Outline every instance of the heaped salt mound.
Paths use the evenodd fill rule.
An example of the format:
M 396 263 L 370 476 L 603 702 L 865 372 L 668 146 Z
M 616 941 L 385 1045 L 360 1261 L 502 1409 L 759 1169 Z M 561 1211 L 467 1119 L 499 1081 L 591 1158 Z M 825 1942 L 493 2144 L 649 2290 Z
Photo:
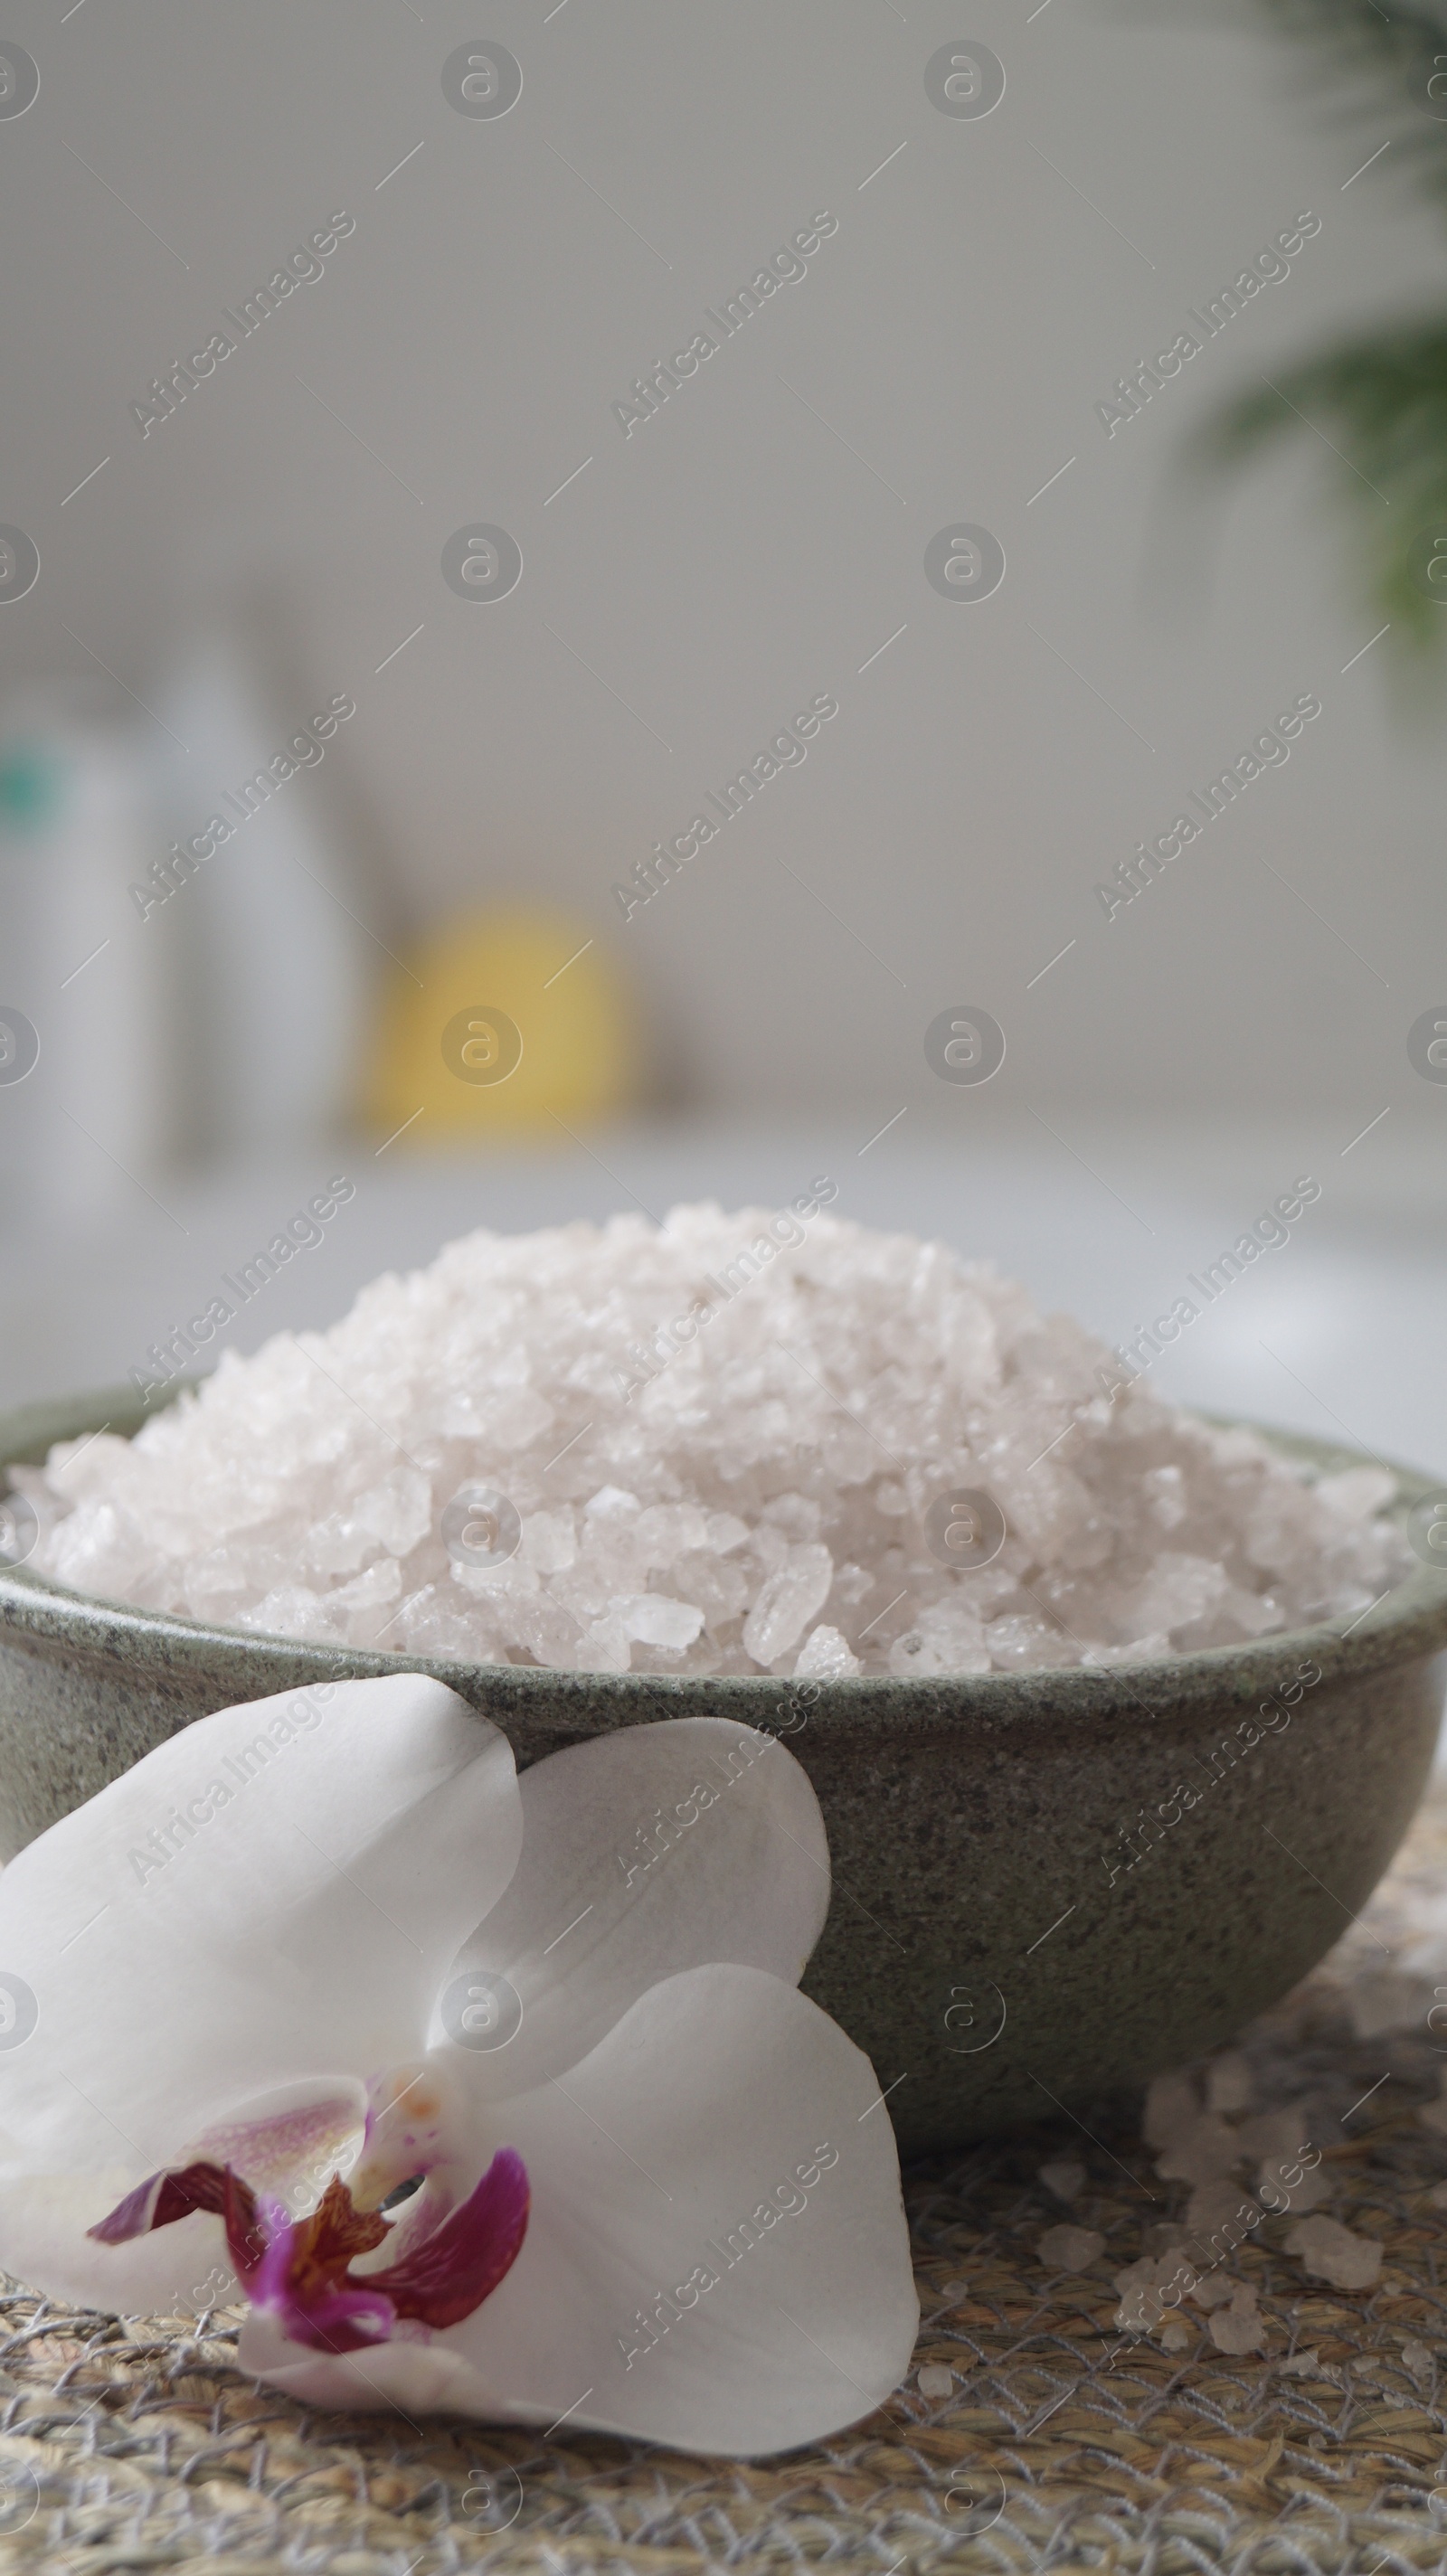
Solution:
M 516 1238 L 476 1232 L 412 1277 L 382 1276 L 328 1334 L 280 1334 L 249 1360 L 224 1355 L 213 1377 L 126 1442 L 110 1434 L 53 1449 L 44 1476 L 20 1472 L 43 1520 L 34 1563 L 74 1588 L 259 1631 L 399 1653 L 619 1672 L 928 1675 L 1121 1660 L 1234 1641 L 1366 1607 L 1401 1570 L 1400 1541 L 1373 1514 L 1391 1481 L 1369 1470 L 1311 1486 L 1244 1431 L 1216 1432 L 1156 1401 L 1141 1383 L 1108 1401 L 1095 1375 L 1109 1355 L 1068 1317 L 1041 1318 L 1020 1287 L 935 1245 L 817 1215 L 806 1223 L 707 1205 L 675 1209 L 662 1233 L 633 1215 Z M 972 1571 L 931 1551 L 928 1507 L 961 1489 L 992 1496 L 1008 1528 L 999 1554 Z M 510 1557 L 481 1564 L 505 1511 L 467 1537 L 468 1507 L 443 1515 L 466 1486 L 507 1498 L 522 1526 Z

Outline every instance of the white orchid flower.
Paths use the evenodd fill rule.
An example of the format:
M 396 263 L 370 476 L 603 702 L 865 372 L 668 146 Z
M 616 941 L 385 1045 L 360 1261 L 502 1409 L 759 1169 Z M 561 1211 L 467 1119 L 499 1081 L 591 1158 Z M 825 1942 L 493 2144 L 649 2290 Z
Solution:
M 127 2313 L 188 2313 L 245 2294 L 241 2367 L 315 2404 L 578 2426 L 748 2457 L 819 2439 L 876 2407 L 906 2371 L 918 2318 L 893 2136 L 870 2062 L 796 1986 L 828 1909 L 829 1853 L 807 1776 L 779 1742 L 720 1717 L 626 1727 L 516 1771 L 508 1740 L 437 1681 L 402 1675 L 328 1685 L 228 1710 L 190 1724 L 25 1849 L 0 1877 L 0 2264 L 47 2294 Z

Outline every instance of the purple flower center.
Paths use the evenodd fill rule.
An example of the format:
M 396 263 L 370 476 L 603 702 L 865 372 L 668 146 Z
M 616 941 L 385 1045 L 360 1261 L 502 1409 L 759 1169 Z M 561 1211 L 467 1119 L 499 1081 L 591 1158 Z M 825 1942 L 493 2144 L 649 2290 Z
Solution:
M 514 2149 L 501 2148 L 467 2200 L 449 2211 L 429 2230 L 408 2233 L 406 2248 L 395 2264 L 359 2276 L 352 2263 L 382 2245 L 393 2229 L 380 2211 L 356 2209 L 346 2183 L 334 2175 L 312 2215 L 294 2221 L 277 2201 L 259 2196 L 231 2166 L 204 2160 L 151 2176 L 88 2233 L 103 2243 L 118 2244 L 201 2211 L 222 2217 L 232 2263 L 252 2304 L 275 2314 L 289 2340 L 332 2354 L 346 2353 L 385 2341 L 403 2319 L 435 2331 L 461 2322 L 500 2284 L 520 2252 L 528 2222 L 530 2195 L 526 2168 Z

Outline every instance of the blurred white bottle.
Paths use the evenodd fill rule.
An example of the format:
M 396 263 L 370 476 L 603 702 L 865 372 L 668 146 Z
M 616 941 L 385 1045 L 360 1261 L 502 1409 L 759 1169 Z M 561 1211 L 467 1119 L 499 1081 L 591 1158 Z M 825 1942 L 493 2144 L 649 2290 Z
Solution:
M 264 685 L 242 639 L 213 624 L 196 631 L 159 703 L 166 725 L 188 747 L 163 758 L 160 788 L 165 830 L 156 855 L 173 839 L 186 848 L 219 815 L 232 832 L 166 902 L 184 942 L 194 1072 L 192 1143 L 212 1156 L 305 1148 L 334 1134 L 354 1108 L 376 950 L 354 917 L 357 897 L 333 807 L 331 764 L 346 759 L 348 718 L 298 752 L 314 716 L 327 716 L 333 703 L 326 693 L 286 706 Z
M 0 1177 L 9 1211 L 82 1219 L 123 1209 L 163 1171 L 175 1138 L 179 1035 L 174 948 L 163 934 L 146 939 L 127 891 L 156 846 L 156 822 L 148 760 L 130 723 L 116 720 L 86 683 L 56 683 L 11 700 L 0 728 Z

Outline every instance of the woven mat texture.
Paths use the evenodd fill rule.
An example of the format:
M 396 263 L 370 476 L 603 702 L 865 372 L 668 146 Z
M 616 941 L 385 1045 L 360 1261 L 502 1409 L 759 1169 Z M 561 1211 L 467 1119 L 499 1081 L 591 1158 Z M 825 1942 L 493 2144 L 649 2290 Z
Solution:
M 1236 2357 L 1217 2348 L 1213 2317 L 1186 2306 L 1191 2341 L 1179 2353 L 1118 2331 L 1116 2272 L 1180 2239 L 1188 2185 L 1162 2181 L 1133 2123 L 1052 2126 L 911 2172 L 907 2180 L 923 2315 L 914 2371 L 890 2403 L 846 2435 L 771 2463 L 738 2466 L 602 2439 L 315 2415 L 247 2380 L 234 2366 L 237 2313 L 188 2322 L 65 2312 L 18 2291 L 0 2297 L 0 2571 L 184 2570 L 228 2575 L 433 2576 L 482 2566 L 527 2575 L 816 2568 L 873 2576 L 933 2576 L 933 2571 L 1111 2570 L 1115 2576 L 1218 2569 L 1280 2576 L 1361 2576 L 1447 2568 L 1447 2353 L 1438 2250 L 1447 2216 L 1447 2133 L 1422 2120 L 1447 2061 L 1447 1791 L 1436 1792 L 1363 1920 L 1305 1985 L 1242 2036 L 1257 2109 L 1301 2102 L 1332 2181 L 1328 2213 L 1383 2246 L 1380 2276 L 1370 2291 L 1334 2290 L 1284 2250 L 1291 2221 L 1270 2219 L 1225 2268 L 1256 2289 L 1267 2349 Z M 1065 2220 L 1103 2235 L 1106 2250 L 1077 2275 L 1041 2258 L 1040 2238 Z M 1067 2211 L 1039 2177 L 1040 2166 L 1068 2155 L 1085 2164 L 1086 2182 Z

